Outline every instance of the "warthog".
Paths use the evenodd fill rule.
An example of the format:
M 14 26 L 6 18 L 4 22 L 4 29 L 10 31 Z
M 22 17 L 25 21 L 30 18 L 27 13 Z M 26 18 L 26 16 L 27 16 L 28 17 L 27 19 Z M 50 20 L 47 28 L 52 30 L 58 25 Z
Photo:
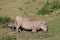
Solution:
M 27 30 L 32 30 L 33 33 L 36 33 L 37 30 L 41 29 L 45 32 L 47 32 L 47 28 L 45 24 L 46 24 L 46 22 L 42 20 L 32 20 L 28 18 L 22 17 L 17 16 L 16 19 L 16 25 L 17 23 L 16 27 L 17 33 L 19 29 L 19 27 L 21 27 Z
M 28 18 L 24 17 L 17 16 L 16 18 L 16 22 L 14 24 L 13 22 L 8 25 L 13 28 L 16 27 L 16 31 L 18 32 L 19 30 L 21 33 L 21 30 L 19 29 L 20 27 L 27 30 L 32 30 L 33 33 L 36 33 L 37 31 L 37 30 L 41 29 L 45 32 L 47 32 L 47 28 L 45 24 L 46 24 L 46 22 L 42 20 L 32 20 Z

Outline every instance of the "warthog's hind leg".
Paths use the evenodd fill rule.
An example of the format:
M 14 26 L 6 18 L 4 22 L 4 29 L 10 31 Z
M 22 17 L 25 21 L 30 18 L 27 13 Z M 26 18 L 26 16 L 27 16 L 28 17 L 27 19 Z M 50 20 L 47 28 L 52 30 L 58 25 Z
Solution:
M 32 29 L 32 33 L 36 33 L 38 31 L 36 29 Z

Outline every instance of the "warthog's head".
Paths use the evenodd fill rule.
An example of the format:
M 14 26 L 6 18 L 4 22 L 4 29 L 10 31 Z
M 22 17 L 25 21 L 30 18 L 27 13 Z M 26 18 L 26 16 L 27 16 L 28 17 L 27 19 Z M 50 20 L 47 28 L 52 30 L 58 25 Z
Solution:
M 41 21 L 41 28 L 44 32 L 48 32 L 48 27 L 47 29 L 46 22 L 45 21 Z
M 40 28 L 44 31 L 42 32 L 48 32 L 48 29 L 45 25 Z
M 11 28 L 15 28 L 15 23 L 11 22 L 7 25 Z

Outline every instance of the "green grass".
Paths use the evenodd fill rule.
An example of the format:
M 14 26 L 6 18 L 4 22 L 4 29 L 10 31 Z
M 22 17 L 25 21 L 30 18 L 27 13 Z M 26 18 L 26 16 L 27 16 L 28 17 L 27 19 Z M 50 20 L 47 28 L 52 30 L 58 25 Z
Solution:
M 0 40 L 16 40 L 16 37 L 12 35 L 4 35 L 0 37 Z
M 5 36 L 1 38 L 0 39 L 1 40 L 16 40 L 15 36 Z
M 42 8 L 39 10 L 37 14 L 39 15 L 40 14 L 48 14 L 54 11 L 55 10 L 59 9 L 60 7 L 60 1 L 58 0 L 49 0 L 51 1 L 47 0 L 46 4 L 44 4 Z
M 1 16 L 0 17 L 0 23 L 4 23 L 9 22 L 10 18 L 11 17 L 3 16 L 5 17 Z
M 6 22 L 6 19 L 8 17 L 10 17 L 11 19 L 15 19 L 16 16 L 24 16 L 34 19 L 42 19 L 46 21 L 48 23 L 46 24 L 48 28 L 48 32 L 46 33 L 45 33 L 41 31 L 39 31 L 35 34 L 32 33 L 28 31 L 23 30 L 25 31 L 22 31 L 22 33 L 16 33 L 16 31 L 14 31 L 7 26 L 4 28 L 3 29 L 4 24 L 2 26 L 0 23 L 0 40 L 60 40 L 60 2 L 59 4 L 60 0 L 46 0 L 48 1 L 44 0 L 16 0 L 18 1 L 14 0 L 2 0 L 4 1 L 0 0 L 0 4 L 1 2 L 0 7 L 0 22 L 2 22 L 2 20 L 5 20 L 4 22 Z M 36 15 L 38 11 L 38 9 L 40 13 L 38 14 L 43 13 L 50 13 L 50 15 L 45 14 L 47 15 Z M 6 15 L 7 17 L 5 17 Z M 47 3 L 46 4 L 46 2 L 47 2 Z M 57 6 L 57 4 L 58 4 L 58 5 Z M 53 5 L 53 6 L 52 7 L 52 5 Z M 41 10 L 40 11 L 40 9 L 41 9 Z M 59 9 L 59 10 L 58 11 L 58 9 Z M 51 11 L 52 11 L 52 12 L 51 13 Z M 2 17 L 1 18 L 1 16 L 2 16 Z
M 10 17 L 6 16 L 2 17 L 4 16 L 0 16 L 0 24 L 4 26 L 2 27 L 5 28 L 12 19 Z

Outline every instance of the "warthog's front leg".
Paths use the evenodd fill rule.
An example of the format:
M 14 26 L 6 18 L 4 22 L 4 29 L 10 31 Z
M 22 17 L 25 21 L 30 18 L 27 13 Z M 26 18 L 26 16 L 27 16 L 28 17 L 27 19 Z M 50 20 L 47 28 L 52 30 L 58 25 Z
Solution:
M 18 34 L 18 29 L 20 28 L 16 27 L 16 31 Z
M 16 28 L 17 33 L 20 31 L 21 32 L 20 28 L 19 30 L 20 25 L 17 25 Z

